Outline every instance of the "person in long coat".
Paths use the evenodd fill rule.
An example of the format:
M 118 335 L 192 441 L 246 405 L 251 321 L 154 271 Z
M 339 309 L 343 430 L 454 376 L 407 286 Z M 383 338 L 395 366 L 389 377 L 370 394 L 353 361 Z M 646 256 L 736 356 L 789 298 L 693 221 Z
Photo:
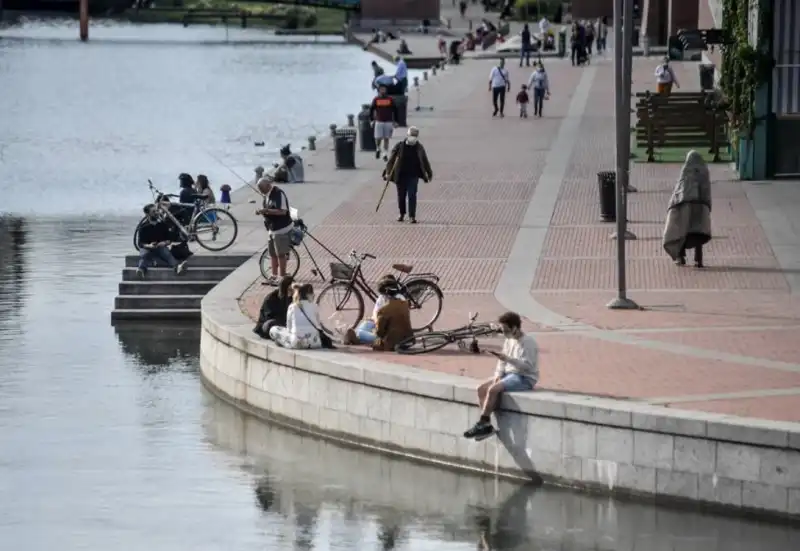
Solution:
M 710 176 L 708 166 L 699 153 L 691 149 L 687 155 L 686 160 L 681 170 L 679 179 L 673 191 L 669 204 L 663 236 L 663 246 L 668 255 L 679 265 L 686 265 L 686 250 L 694 249 L 695 266 L 703 268 L 703 254 L 702 247 L 712 238 L 710 216 L 712 205 Z

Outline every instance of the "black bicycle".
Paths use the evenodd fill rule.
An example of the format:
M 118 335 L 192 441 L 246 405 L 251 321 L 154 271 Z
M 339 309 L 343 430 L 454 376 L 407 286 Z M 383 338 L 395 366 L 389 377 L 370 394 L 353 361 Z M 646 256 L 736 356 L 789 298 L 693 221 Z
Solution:
M 195 242 L 207 250 L 217 252 L 227 249 L 233 244 L 238 234 L 238 223 L 234 216 L 225 209 L 214 206 L 209 206 L 201 200 L 195 201 L 194 206 L 178 203 L 172 203 L 169 199 L 179 197 L 171 194 L 164 194 L 156 188 L 152 182 L 148 180 L 150 190 L 154 198 L 153 203 L 162 219 L 171 223 L 178 232 L 182 240 L 189 242 Z M 138 223 L 134 233 L 133 240 L 135 249 L 139 251 L 138 236 L 140 227 L 148 221 L 146 215 Z
M 469 323 L 465 326 L 449 331 L 437 331 L 419 334 L 404 340 L 396 346 L 395 351 L 401 354 L 412 355 L 422 354 L 436 351 L 452 343 L 456 343 L 462 351 L 478 354 L 482 351 L 478 344 L 477 337 L 496 335 L 502 331 L 498 324 L 490 323 L 475 323 L 478 317 L 478 312 L 469 314 Z
M 374 255 L 352 251 L 350 255 L 350 263 L 330 263 L 331 282 L 318 293 L 317 303 L 320 308 L 321 322 L 324 330 L 331 334 L 355 328 L 364 317 L 365 309 L 364 294 L 374 302 L 378 300 L 378 294 L 365 279 L 362 270 L 362 262 L 367 259 L 376 259 Z M 393 264 L 392 268 L 399 273 L 398 282 L 400 294 L 410 303 L 412 329 L 416 332 L 430 329 L 440 316 L 443 306 L 444 295 L 438 284 L 440 277 L 432 273 L 414 273 L 411 265 Z M 422 310 L 429 305 L 430 309 Z

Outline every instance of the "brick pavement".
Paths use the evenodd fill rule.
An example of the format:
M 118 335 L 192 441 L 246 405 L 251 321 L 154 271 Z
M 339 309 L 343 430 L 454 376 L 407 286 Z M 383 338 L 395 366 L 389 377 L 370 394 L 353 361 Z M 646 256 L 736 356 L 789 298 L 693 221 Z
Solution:
M 725 166 L 712 166 L 714 205 L 712 216 L 715 238 L 706 250 L 706 270 L 675 267 L 661 250 L 660 238 L 665 206 L 680 167 L 663 164 L 632 164 L 631 182 L 641 190 L 630 198 L 631 229 L 641 238 L 627 245 L 630 295 L 646 310 L 636 312 L 610 311 L 605 306 L 615 290 L 615 242 L 607 238 L 614 228 L 598 221 L 596 170 L 614 168 L 613 79 L 609 62 L 599 62 L 589 83 L 589 100 L 580 115 L 580 123 L 540 257 L 529 260 L 534 273 L 531 295 L 541 306 L 589 326 L 577 331 L 558 331 L 529 318 L 525 327 L 537 333 L 541 348 L 542 388 L 660 403 L 668 406 L 800 422 L 800 378 L 800 318 L 800 300 L 793 296 L 743 188 Z M 462 326 L 469 311 L 481 311 L 481 319 L 491 319 L 506 309 L 493 297 L 529 204 L 537 202 L 537 183 L 545 172 L 549 152 L 569 112 L 584 71 L 558 61 L 547 61 L 553 92 L 544 120 L 518 120 L 512 101 L 505 119 L 491 119 L 486 82 L 491 63 L 472 61 L 429 83 L 424 87 L 423 104 L 435 105 L 435 111 L 410 114 L 431 156 L 435 178 L 431 185 L 421 184 L 418 226 L 397 224 L 394 198 L 388 196 L 379 214 L 373 209 L 381 188 L 378 160 L 374 168 L 376 177 L 343 202 L 313 232 L 339 254 L 355 248 L 379 257 L 364 267 L 371 281 L 388 270 L 392 262 L 402 261 L 441 274 L 446 307 L 436 328 Z M 493 361 L 447 349 L 439 353 L 417 357 L 392 356 L 390 361 L 482 379 L 491 373 Z M 634 91 L 651 87 L 653 60 L 635 60 Z M 256 284 L 242 296 L 242 308 L 253 316 L 266 289 Z M 694 64 L 677 65 L 678 77 L 687 89 L 697 77 Z M 527 74 L 509 63 L 514 94 Z M 355 348 L 347 352 L 378 356 L 387 361 L 386 355 Z M 300 277 L 311 278 L 305 261 Z

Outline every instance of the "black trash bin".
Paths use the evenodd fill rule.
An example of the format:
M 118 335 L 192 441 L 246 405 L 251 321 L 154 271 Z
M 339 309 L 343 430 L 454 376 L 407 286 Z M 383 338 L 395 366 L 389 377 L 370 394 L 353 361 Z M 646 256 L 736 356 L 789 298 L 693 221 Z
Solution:
M 358 129 L 360 150 L 363 151 L 373 152 L 377 150 L 377 145 L 374 136 L 374 130 L 371 124 L 370 117 L 370 104 L 362 104 L 362 110 L 358 115 Z
M 616 173 L 612 171 L 602 171 L 597 173 L 600 203 L 601 219 L 605 222 L 612 222 L 616 220 Z
M 567 34 L 566 30 L 561 30 L 558 34 L 558 57 L 563 58 L 566 56 L 567 48 Z
M 335 163 L 337 169 L 356 169 L 355 163 L 356 131 L 354 128 L 344 128 L 335 130 L 334 143 Z
M 701 90 L 706 91 L 710 91 L 714 89 L 714 80 L 715 66 L 711 64 L 699 64 L 698 67 L 700 80 Z
M 406 95 L 393 95 L 392 98 L 395 104 L 397 111 L 397 120 L 396 122 L 399 127 L 407 127 L 407 120 L 408 98 Z

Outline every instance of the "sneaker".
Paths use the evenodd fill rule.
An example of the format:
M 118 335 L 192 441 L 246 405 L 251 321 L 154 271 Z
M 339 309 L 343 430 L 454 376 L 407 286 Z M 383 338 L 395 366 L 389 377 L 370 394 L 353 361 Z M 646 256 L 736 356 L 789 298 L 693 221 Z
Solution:
M 142 269 L 140 268 L 136 270 L 136 272 L 137 278 L 140 280 L 144 280 L 146 275 L 146 272 Z
M 276 286 L 278 285 L 278 281 L 277 277 L 273 275 L 265 279 L 262 283 L 262 285 L 271 286 Z
M 375 153 L 375 157 L 376 159 L 380 159 L 381 157 L 380 149 L 377 149 Z
M 176 267 L 175 272 L 179 275 L 183 274 L 186 270 L 186 261 L 179 263 Z
M 483 422 L 479 421 L 471 428 L 464 432 L 463 436 L 466 438 L 473 438 L 477 440 L 481 440 L 486 438 L 494 433 L 494 429 L 490 422 Z
M 355 345 L 359 344 L 359 340 L 353 328 L 349 328 L 345 333 L 342 339 L 342 343 L 345 345 Z

